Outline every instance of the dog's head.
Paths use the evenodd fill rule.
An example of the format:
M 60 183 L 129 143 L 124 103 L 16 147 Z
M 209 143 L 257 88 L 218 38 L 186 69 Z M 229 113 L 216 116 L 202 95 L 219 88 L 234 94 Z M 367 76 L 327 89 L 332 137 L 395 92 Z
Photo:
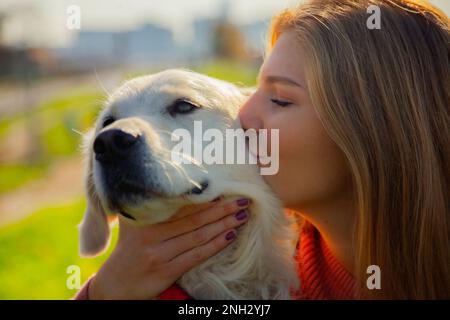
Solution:
M 91 256 L 99 253 L 105 249 L 109 240 L 109 220 L 117 214 L 121 214 L 128 222 L 138 224 L 150 224 L 160 222 L 169 218 L 183 205 L 211 200 L 222 192 L 215 182 L 224 172 L 224 166 L 200 164 L 191 158 L 185 163 L 173 162 L 174 147 L 178 144 L 176 129 L 185 129 L 194 139 L 193 144 L 201 147 L 205 146 L 204 137 L 195 135 L 195 121 L 201 121 L 202 130 L 214 128 L 223 133 L 227 128 L 241 128 L 237 115 L 239 107 L 250 93 L 249 89 L 241 89 L 229 83 L 188 71 L 180 70 L 167 70 L 157 74 L 136 78 L 128 81 L 111 95 L 94 128 L 85 140 L 86 169 L 86 186 L 88 202 L 87 210 L 80 227 L 80 253 L 85 256 Z M 192 150 L 180 150 L 175 152 L 181 157 L 192 157 Z

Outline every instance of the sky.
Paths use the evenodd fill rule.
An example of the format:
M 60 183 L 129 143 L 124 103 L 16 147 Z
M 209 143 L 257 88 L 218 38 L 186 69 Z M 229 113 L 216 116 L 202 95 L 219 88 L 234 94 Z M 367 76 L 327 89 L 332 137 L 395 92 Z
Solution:
M 71 5 L 78 5 L 81 10 L 81 30 L 120 30 L 133 29 L 146 22 L 151 22 L 165 27 L 173 31 L 178 41 L 188 40 L 192 33 L 189 25 L 194 19 L 218 16 L 225 6 L 229 7 L 230 17 L 234 23 L 245 24 L 267 19 L 284 8 L 295 5 L 300 0 L 94 0 L 0 0 L 0 12 L 11 13 L 4 23 L 3 40 L 7 43 L 13 43 L 22 40 L 27 43 L 54 46 L 65 46 L 77 32 L 66 28 L 67 8 Z M 450 0 L 432 0 L 430 1 L 442 9 L 450 16 Z

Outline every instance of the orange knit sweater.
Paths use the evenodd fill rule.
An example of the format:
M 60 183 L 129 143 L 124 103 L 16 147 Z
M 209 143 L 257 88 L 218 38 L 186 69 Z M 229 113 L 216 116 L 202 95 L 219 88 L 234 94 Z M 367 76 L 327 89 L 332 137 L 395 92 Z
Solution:
M 303 299 L 352 299 L 356 298 L 357 284 L 354 278 L 334 256 L 328 247 L 318 231 L 312 224 L 305 222 L 300 235 L 300 241 L 297 253 L 298 269 L 298 273 L 301 283 L 301 289 L 296 298 Z
M 297 270 L 301 283 L 301 287 L 299 292 L 292 297 L 298 299 L 316 300 L 317 299 L 354 299 L 355 297 L 357 286 L 354 278 L 333 255 L 318 231 L 314 226 L 306 221 L 300 233 L 300 239 L 297 248 L 297 253 L 296 257 L 298 264 Z M 173 285 L 161 294 L 159 298 L 163 300 L 176 300 L 191 299 L 187 293 L 182 290 L 179 286 Z

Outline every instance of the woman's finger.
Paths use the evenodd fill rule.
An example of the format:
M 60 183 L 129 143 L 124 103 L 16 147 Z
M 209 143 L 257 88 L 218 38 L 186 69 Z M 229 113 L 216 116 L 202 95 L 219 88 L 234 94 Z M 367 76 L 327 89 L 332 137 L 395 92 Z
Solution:
M 166 277 L 176 279 L 180 277 L 192 268 L 219 252 L 231 243 L 236 237 L 236 230 L 230 229 L 232 230 L 227 230 L 219 235 L 211 241 L 188 251 L 176 257 L 164 265 L 164 269 L 163 272 Z
M 218 197 L 212 201 L 204 203 L 194 204 L 183 206 L 176 214 L 166 221 L 165 222 L 175 221 L 184 217 L 200 211 L 203 211 L 207 209 L 212 207 L 218 203 L 223 199 L 223 196 L 219 196 L 221 197 Z
M 178 220 L 168 222 L 159 225 L 158 228 L 164 228 L 165 232 L 164 233 L 169 237 L 161 240 L 167 240 L 199 228 L 205 225 L 216 221 L 226 216 L 237 212 L 248 207 L 251 203 L 249 199 L 241 198 L 219 203 L 201 212 L 197 212 Z
M 163 242 L 159 245 L 160 247 L 161 257 L 163 261 L 168 261 L 179 255 L 196 247 L 203 245 L 216 237 L 220 234 L 227 230 L 235 229 L 248 221 L 249 215 L 248 209 L 241 209 L 237 214 L 229 215 L 224 218 L 199 228 L 191 232 L 186 233 L 179 236 Z

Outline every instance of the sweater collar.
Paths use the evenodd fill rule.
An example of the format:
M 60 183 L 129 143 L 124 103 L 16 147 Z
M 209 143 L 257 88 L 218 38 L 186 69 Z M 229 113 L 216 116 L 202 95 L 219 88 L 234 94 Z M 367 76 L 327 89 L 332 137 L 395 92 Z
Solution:
M 357 284 L 352 274 L 339 262 L 325 242 L 319 231 L 310 223 L 305 221 L 301 229 L 299 242 L 297 249 L 298 272 L 301 283 L 301 289 L 298 297 L 302 299 L 355 299 L 357 290 Z

